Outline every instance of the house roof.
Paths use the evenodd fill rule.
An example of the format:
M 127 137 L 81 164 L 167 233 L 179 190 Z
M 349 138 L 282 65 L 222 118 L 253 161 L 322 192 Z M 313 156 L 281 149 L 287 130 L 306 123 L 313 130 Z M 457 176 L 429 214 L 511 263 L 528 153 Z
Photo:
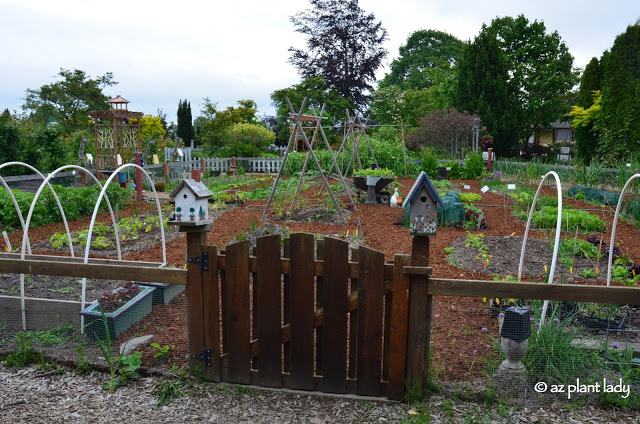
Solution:
M 413 186 L 403 202 L 402 207 L 406 209 L 407 206 L 415 200 L 423 188 L 425 188 L 432 199 L 437 203 L 444 207 L 444 205 L 434 186 L 425 172 L 421 171 Z
M 202 182 L 198 182 L 192 179 L 185 179 L 174 189 L 170 195 L 171 200 L 172 198 L 173 200 L 180 190 L 184 187 L 188 188 L 197 198 L 210 198 L 213 194 Z

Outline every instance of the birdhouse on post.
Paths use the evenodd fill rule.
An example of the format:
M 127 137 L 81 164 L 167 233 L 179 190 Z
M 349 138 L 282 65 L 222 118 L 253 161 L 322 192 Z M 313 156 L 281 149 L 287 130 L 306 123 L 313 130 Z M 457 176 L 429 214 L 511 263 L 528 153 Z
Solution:
M 435 188 L 426 173 L 422 171 L 405 199 L 403 203 L 403 207 L 410 217 L 410 231 L 411 235 L 420 236 L 436 235 L 437 223 L 437 207 L 439 203 L 443 207 L 445 207 Z
M 210 224 L 214 221 L 209 219 L 208 210 L 208 199 L 214 194 L 201 182 L 194 179 L 187 179 L 182 181 L 170 195 L 171 200 L 175 203 L 175 210 L 170 219 L 169 224 L 183 226 L 198 226 Z

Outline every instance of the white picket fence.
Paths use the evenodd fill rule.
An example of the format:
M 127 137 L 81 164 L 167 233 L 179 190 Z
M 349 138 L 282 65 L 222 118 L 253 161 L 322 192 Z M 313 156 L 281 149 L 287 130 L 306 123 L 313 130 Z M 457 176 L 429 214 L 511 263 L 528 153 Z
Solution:
M 186 148 L 181 148 L 182 156 L 173 154 L 173 148 L 165 148 L 165 157 L 171 168 L 180 168 L 180 173 L 184 170 L 189 171 L 193 169 L 201 169 L 203 160 L 207 172 L 214 171 L 227 172 L 232 163 L 232 158 L 207 158 L 195 159 L 193 153 L 200 149 Z M 266 173 L 273 174 L 279 172 L 283 162 L 283 158 L 252 158 L 236 157 L 236 166 L 241 167 L 248 173 Z

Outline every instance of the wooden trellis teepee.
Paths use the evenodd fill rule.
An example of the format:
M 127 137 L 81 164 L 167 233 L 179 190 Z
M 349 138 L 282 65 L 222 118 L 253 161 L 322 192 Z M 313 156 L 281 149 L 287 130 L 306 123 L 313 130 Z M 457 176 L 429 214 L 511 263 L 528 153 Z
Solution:
M 320 135 L 330 155 L 332 162 L 332 168 L 340 169 L 337 165 L 336 158 L 333 154 L 332 150 L 322 127 L 322 121 L 325 105 L 323 105 L 319 114 L 317 114 L 315 108 L 311 106 L 313 115 L 306 115 L 307 119 L 303 122 L 309 122 L 308 116 L 312 116 L 315 123 L 315 127 L 310 142 L 308 138 L 305 130 L 308 125 L 303 125 L 302 117 L 307 103 L 307 98 L 305 97 L 302 103 L 300 110 L 296 113 L 289 99 L 285 98 L 291 113 L 292 130 L 290 137 L 284 156 L 282 165 L 274 183 L 264 211 L 262 219 L 266 222 L 268 212 L 291 150 L 294 143 L 297 143 L 298 137 L 301 136 L 306 149 L 306 155 L 305 160 L 291 205 L 292 211 L 305 175 L 309 159 L 312 158 L 322 179 L 323 186 L 327 191 L 338 213 L 346 225 L 347 221 L 341 210 L 339 205 L 330 188 L 324 172 L 313 150 L 313 146 Z M 345 191 L 349 198 L 350 204 L 354 204 L 352 196 L 341 172 L 338 172 L 340 180 Z
M 362 163 L 358 149 L 362 140 L 364 139 L 368 147 L 374 162 L 375 167 L 378 167 L 378 163 L 376 157 L 366 133 L 367 121 L 363 124 L 359 116 L 355 113 L 352 117 L 348 110 L 346 111 L 347 121 L 345 125 L 345 132 L 343 140 L 337 153 L 335 158 L 339 158 L 346 150 L 348 143 L 351 143 L 352 149 L 350 157 L 346 167 L 342 172 L 335 161 L 329 171 L 329 175 L 332 174 L 334 166 L 341 175 L 347 175 L 352 166 L 356 166 L 360 169 L 363 168 Z

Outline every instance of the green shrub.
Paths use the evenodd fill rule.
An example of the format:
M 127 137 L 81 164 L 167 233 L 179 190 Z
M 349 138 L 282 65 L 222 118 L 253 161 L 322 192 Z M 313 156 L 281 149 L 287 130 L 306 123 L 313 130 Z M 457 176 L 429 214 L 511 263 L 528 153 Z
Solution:
M 426 148 L 421 151 L 421 158 L 420 171 L 424 171 L 430 178 L 435 179 L 437 175 L 437 169 L 439 165 L 437 156 L 434 150 L 429 148 Z
M 482 155 L 478 154 L 476 155 L 472 154 L 467 156 L 464 166 L 463 173 L 465 179 L 480 179 L 483 175 L 485 171 L 484 161 L 483 163 Z
M 66 187 L 58 185 L 52 185 L 59 199 L 68 220 L 76 219 L 92 214 L 101 189 L 99 185 L 88 186 L 79 188 Z M 41 193 L 34 209 L 30 226 L 34 227 L 62 221 L 62 217 L 54 198 L 49 189 L 45 188 Z M 0 214 L 3 224 L 16 228 L 20 228 L 20 222 L 14 206 L 7 191 L 0 188 Z M 128 200 L 128 192 L 115 184 L 111 184 L 106 191 L 113 209 L 116 204 L 123 208 Z M 35 196 L 34 194 L 11 189 L 25 219 Z M 99 211 L 106 211 L 106 202 L 103 198 Z
M 224 145 L 219 153 L 220 157 L 229 157 L 233 156 L 248 157 L 257 157 L 268 150 L 269 146 L 275 142 L 275 134 L 264 126 L 256 124 L 244 123 L 238 123 L 233 125 L 225 131 L 224 138 Z

